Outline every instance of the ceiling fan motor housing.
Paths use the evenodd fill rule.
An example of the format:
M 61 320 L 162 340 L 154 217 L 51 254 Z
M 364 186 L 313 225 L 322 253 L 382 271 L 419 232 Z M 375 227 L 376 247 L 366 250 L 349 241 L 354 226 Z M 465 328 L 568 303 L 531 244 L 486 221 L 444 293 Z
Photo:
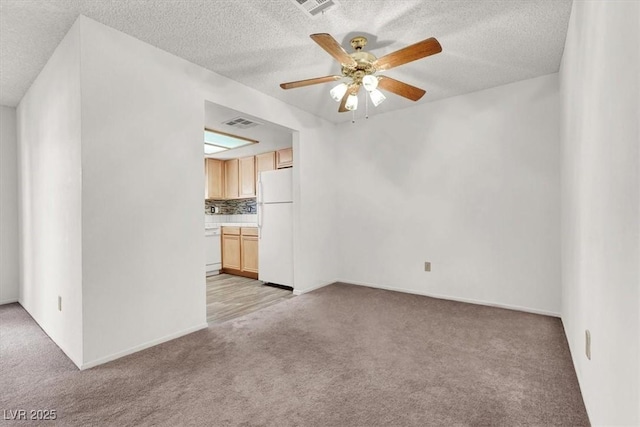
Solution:
M 377 58 L 373 54 L 359 50 L 350 54 L 356 63 L 355 65 L 342 65 L 342 75 L 345 77 L 352 78 L 356 84 L 359 83 L 364 76 L 374 74 L 376 70 L 373 64 Z M 352 39 L 352 46 L 354 44 L 353 40 L 356 40 L 357 38 Z

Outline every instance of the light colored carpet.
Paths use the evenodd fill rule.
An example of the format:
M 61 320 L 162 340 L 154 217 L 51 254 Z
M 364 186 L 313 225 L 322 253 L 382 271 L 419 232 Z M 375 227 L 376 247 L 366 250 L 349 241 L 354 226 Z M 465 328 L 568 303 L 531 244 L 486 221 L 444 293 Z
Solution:
M 549 317 L 349 285 L 335 284 L 230 321 L 86 371 L 78 371 L 17 303 L 0 307 L 0 409 L 57 409 L 58 421 L 46 425 L 217 425 L 327 426 L 526 425 L 589 425 L 560 320 Z

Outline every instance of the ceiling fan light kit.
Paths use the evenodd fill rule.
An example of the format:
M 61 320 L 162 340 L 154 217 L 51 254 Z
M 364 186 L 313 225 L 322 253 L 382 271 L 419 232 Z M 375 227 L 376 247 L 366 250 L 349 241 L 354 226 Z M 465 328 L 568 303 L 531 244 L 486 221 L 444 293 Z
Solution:
M 362 50 L 367 43 L 367 39 L 361 35 L 351 39 L 350 43 L 355 52 L 348 54 L 332 36 L 326 33 L 318 33 L 310 36 L 314 41 L 341 64 L 341 75 L 327 76 L 280 84 L 282 89 L 289 89 L 346 79 L 347 83 L 343 82 L 329 90 L 330 95 L 336 102 L 340 102 L 338 112 L 355 111 L 358 106 L 358 93 L 361 86 L 367 91 L 372 102 L 377 108 L 387 97 L 378 89 L 385 90 L 414 101 L 418 100 L 425 94 L 424 90 L 386 76 L 379 76 L 375 74 L 440 52 L 442 48 L 436 38 L 429 38 L 379 58 L 368 52 Z
M 345 94 L 349 86 L 345 83 L 341 83 L 336 86 L 330 90 L 330 94 L 333 99 L 337 102 L 340 102 Z
M 349 94 L 347 98 L 345 105 L 346 110 L 351 111 L 353 111 L 357 109 L 358 105 L 358 98 L 356 94 Z
M 376 89 L 378 85 L 378 79 L 376 76 L 370 75 L 365 75 L 362 80 L 362 84 L 363 86 L 366 91 L 370 92 Z
M 376 89 L 373 89 L 369 94 L 371 100 L 374 106 L 376 107 L 382 103 L 386 98 L 384 94 L 380 91 Z

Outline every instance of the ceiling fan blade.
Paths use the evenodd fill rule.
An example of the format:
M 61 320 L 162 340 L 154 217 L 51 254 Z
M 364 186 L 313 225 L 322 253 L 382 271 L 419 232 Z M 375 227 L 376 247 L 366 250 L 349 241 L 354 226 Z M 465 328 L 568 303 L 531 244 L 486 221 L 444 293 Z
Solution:
M 356 62 L 355 61 L 330 34 L 327 33 L 311 34 L 310 36 L 313 40 L 328 53 L 332 56 L 342 64 L 355 66 Z
M 346 92 L 343 97 L 340 103 L 338 111 L 339 113 L 350 111 L 345 108 L 346 103 L 347 99 L 349 95 L 349 92 Z
M 381 76 L 378 83 L 378 88 L 388 91 L 409 99 L 413 101 L 417 101 L 426 93 L 424 90 L 408 84 L 391 78 L 386 76 Z
M 307 79 L 298 81 L 283 83 L 279 85 L 283 89 L 289 89 L 302 87 L 312 85 L 330 82 L 336 81 L 343 77 L 340 76 L 333 75 L 329 76 Z
M 431 55 L 436 54 L 442 51 L 442 47 L 436 39 L 432 37 L 404 48 L 391 53 L 380 58 L 373 62 L 374 67 L 379 71 L 387 70 Z

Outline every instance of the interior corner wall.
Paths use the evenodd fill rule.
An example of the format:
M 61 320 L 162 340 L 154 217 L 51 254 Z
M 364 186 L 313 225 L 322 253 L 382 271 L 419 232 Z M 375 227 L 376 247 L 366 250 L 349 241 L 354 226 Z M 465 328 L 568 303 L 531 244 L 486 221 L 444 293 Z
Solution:
M 640 2 L 605 1 L 581 2 L 575 1 L 572 10 L 561 68 L 562 140 L 562 318 L 586 406 L 592 425 L 640 425 L 640 127 Z M 585 329 L 591 333 L 591 361 L 585 356 Z
M 16 108 L 0 106 L 0 304 L 17 302 L 19 295 L 18 216 L 18 197 L 17 148 L 16 119 Z
M 20 291 L 19 302 L 76 365 L 81 366 L 83 352 L 82 327 L 81 178 L 80 55 L 80 34 L 78 25 L 74 24 L 22 99 L 17 109 L 19 192 Z M 57 303 L 61 297 L 61 311 Z
M 204 100 L 197 99 L 196 86 L 173 68 L 159 50 L 81 16 L 82 44 L 82 156 L 83 174 L 82 203 L 83 225 L 84 367 L 90 367 L 154 344 L 206 327 L 206 298 L 202 209 L 204 188 L 202 138 L 204 123 Z
M 339 126 L 340 192 L 340 218 L 337 233 L 341 240 L 341 280 L 402 291 L 472 302 L 502 306 L 555 315 L 560 313 L 559 108 L 558 74 L 553 74 L 379 115 Z M 431 261 L 431 272 L 425 272 L 424 264 Z
M 322 181 L 331 166 L 332 124 L 252 89 L 202 68 L 90 19 L 81 16 L 82 42 L 82 144 L 83 185 L 82 192 L 84 332 L 84 367 L 93 366 L 201 327 L 206 326 L 206 295 L 202 209 L 204 185 L 202 139 L 205 100 L 296 130 L 294 141 L 295 162 L 294 225 L 294 277 L 296 289 L 307 289 L 317 283 L 326 283 L 336 278 L 334 241 L 326 238 L 319 242 L 312 240 L 318 234 L 329 233 L 333 224 L 330 215 L 315 209 L 320 200 L 333 205 L 332 189 L 323 188 Z
M 337 235 L 338 210 L 337 191 L 339 184 L 335 168 L 338 161 L 336 154 L 336 127 L 330 123 L 323 127 L 305 128 L 303 139 L 298 138 L 301 134 L 294 136 L 294 181 L 299 184 L 294 190 L 294 207 L 297 211 L 294 215 L 294 227 L 298 230 L 294 247 L 294 294 L 304 293 L 335 282 L 339 275 L 339 263 L 338 255 L 339 239 Z

